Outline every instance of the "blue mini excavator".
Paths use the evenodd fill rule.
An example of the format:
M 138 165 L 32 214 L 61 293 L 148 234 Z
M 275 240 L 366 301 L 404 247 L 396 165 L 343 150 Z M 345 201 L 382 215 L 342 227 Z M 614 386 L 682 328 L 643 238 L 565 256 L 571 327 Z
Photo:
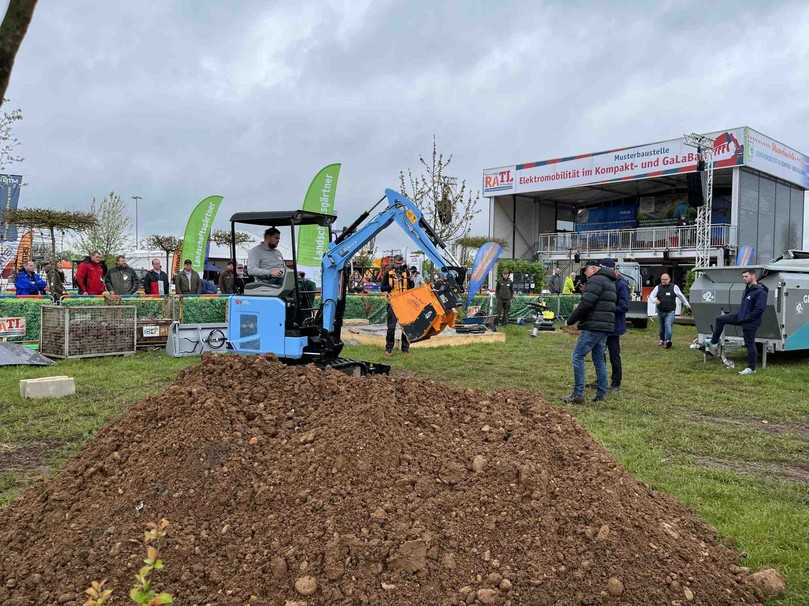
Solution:
M 439 271 L 439 278 L 412 290 L 391 295 L 389 301 L 405 334 L 413 342 L 425 339 L 454 324 L 457 309 L 461 304 L 466 271 L 455 260 L 414 203 L 405 196 L 388 188 L 384 196 L 332 241 L 331 229 L 335 216 L 305 211 L 253 212 L 236 213 L 231 218 L 232 245 L 230 254 L 236 265 L 235 234 L 237 224 L 290 228 L 293 257 L 291 267 L 277 283 L 269 282 L 247 284 L 244 293 L 230 296 L 228 308 L 228 346 L 237 352 L 248 354 L 273 354 L 287 363 L 312 363 L 358 375 L 388 373 L 390 366 L 346 359 L 340 356 L 343 346 L 341 336 L 351 258 L 382 230 L 395 221 Z M 322 286 L 319 306 L 313 306 L 311 293 L 303 293 L 297 270 L 295 230 L 300 225 L 317 225 L 328 228 L 330 245 L 322 258 Z M 384 204 L 383 209 L 370 219 L 371 213 Z

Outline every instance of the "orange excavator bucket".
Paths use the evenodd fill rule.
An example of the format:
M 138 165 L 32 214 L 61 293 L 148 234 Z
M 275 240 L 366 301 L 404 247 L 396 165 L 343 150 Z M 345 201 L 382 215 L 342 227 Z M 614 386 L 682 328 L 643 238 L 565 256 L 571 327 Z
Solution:
M 391 294 L 389 300 L 391 306 L 403 331 L 410 342 L 414 342 L 426 339 L 438 334 L 447 326 L 454 327 L 457 314 L 454 306 L 448 301 L 443 302 L 434 291 L 431 284 L 426 283 L 421 286 L 410 290 Z

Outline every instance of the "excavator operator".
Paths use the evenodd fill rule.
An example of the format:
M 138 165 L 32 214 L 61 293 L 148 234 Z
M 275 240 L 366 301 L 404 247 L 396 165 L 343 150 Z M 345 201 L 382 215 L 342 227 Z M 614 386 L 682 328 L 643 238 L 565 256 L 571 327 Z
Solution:
M 248 252 L 247 273 L 256 280 L 247 286 L 250 295 L 277 295 L 277 290 L 282 289 L 287 268 L 281 251 L 277 248 L 280 240 L 280 231 L 273 226 L 265 230 L 263 241 Z
M 394 266 L 385 273 L 381 282 L 380 291 L 388 293 L 399 293 L 414 288 L 414 282 L 408 271 L 407 267 L 404 262 L 402 255 L 395 255 L 394 260 Z M 392 355 L 395 341 L 395 331 L 397 323 L 397 318 L 390 304 L 387 304 L 387 326 L 385 355 L 388 356 Z M 410 344 L 403 331 L 401 337 L 401 349 L 403 353 L 408 353 Z

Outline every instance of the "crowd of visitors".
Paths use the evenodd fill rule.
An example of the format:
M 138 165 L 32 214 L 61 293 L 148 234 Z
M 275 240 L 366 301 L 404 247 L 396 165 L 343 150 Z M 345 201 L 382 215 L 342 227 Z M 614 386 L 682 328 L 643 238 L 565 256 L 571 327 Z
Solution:
M 156 258 L 151 261 L 151 268 L 139 277 L 138 272 L 129 266 L 126 256 L 118 255 L 115 259 L 115 265 L 109 270 L 100 252 L 93 251 L 78 263 L 73 274 L 73 285 L 79 295 L 101 296 L 106 294 L 124 296 L 142 294 L 150 296 L 164 296 L 172 293 L 171 284 L 174 284 L 174 293 L 181 295 L 212 294 L 231 294 L 243 292 L 245 284 L 255 279 L 247 275 L 244 265 L 239 264 L 234 268 L 233 262 L 228 262 L 225 269 L 211 279 L 200 276 L 189 259 L 185 260 L 181 269 L 171 278 L 163 268 L 161 260 Z M 29 260 L 18 270 L 14 279 L 16 296 L 50 295 L 56 300 L 60 300 L 65 294 L 66 276 L 58 263 L 48 261 L 43 265 L 41 274 L 37 272 L 36 264 Z

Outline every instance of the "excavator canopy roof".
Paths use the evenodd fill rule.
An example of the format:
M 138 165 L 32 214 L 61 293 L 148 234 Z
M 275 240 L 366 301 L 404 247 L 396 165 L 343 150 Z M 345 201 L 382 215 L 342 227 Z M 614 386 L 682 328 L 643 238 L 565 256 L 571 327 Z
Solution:
M 293 211 L 274 211 L 252 212 L 242 212 L 232 215 L 230 219 L 231 223 L 239 223 L 266 226 L 317 225 L 327 227 L 335 221 L 336 216 L 301 210 L 295 210 Z

